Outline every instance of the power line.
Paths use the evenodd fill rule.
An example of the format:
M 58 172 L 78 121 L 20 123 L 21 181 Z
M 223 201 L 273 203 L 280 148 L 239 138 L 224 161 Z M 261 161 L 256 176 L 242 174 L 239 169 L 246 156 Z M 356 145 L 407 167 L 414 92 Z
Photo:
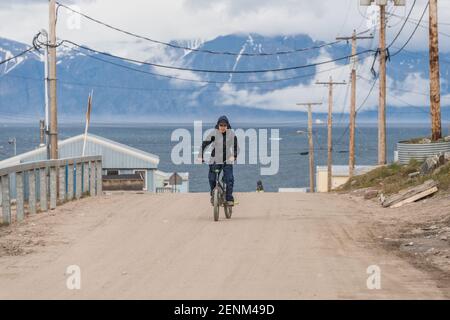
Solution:
M 341 42 L 342 41 L 337 41 L 326 43 L 320 45 L 309 47 L 303 48 L 284 51 L 280 51 L 271 53 L 240 53 L 224 51 L 218 51 L 188 47 L 153 39 L 145 36 L 139 35 L 135 33 L 116 27 L 75 10 L 61 3 L 57 2 L 58 6 L 62 7 L 91 21 L 104 26 L 108 28 L 133 37 L 143 40 L 177 49 L 187 50 L 193 52 L 203 53 L 219 55 L 242 56 L 264 56 L 283 55 L 297 53 L 312 50 L 320 49 L 324 47 L 331 46 Z
M 398 18 L 403 19 L 401 20 L 405 19 L 405 18 L 399 15 L 393 13 L 389 14 L 391 15 Z M 439 22 L 438 25 L 449 26 L 450 26 L 450 23 Z M 419 20 L 412 18 L 410 18 L 411 22 L 410 23 L 418 22 Z M 421 22 L 425 23 L 429 23 L 429 21 L 428 20 L 424 20 Z
M 2 61 L 0 61 L 0 65 L 2 65 L 10 61 L 20 57 L 36 49 L 33 47 L 28 48 L 30 49 L 25 50 L 18 54 L 10 58 L 6 59 Z
M 413 10 L 416 4 L 417 0 L 414 0 L 414 1 L 406 18 L 403 24 L 395 37 L 392 41 L 388 46 L 387 49 L 389 49 L 396 41 L 398 39 L 410 17 Z M 391 14 L 393 14 L 392 12 Z
M 147 71 L 130 67 L 125 65 L 102 59 L 93 55 L 86 54 L 79 50 L 67 46 L 65 46 L 83 54 L 87 57 L 125 69 L 136 72 L 150 75 L 160 77 L 167 78 L 175 80 L 191 82 L 197 83 L 220 84 L 229 84 L 233 85 L 237 84 L 241 85 L 252 84 L 264 84 L 280 82 L 312 77 L 318 74 L 327 72 L 342 68 L 347 65 L 344 65 L 313 73 L 285 78 L 268 80 L 250 81 L 232 81 L 234 82 L 226 81 L 203 80 L 193 79 L 188 79 L 175 76 L 165 75 Z
M 419 21 L 420 20 L 410 18 L 411 21 L 407 21 L 408 23 L 416 25 Z M 428 26 L 421 24 L 423 23 L 427 23 L 427 21 L 422 21 L 422 23 L 419 23 L 419 27 L 423 28 L 424 29 L 428 30 L 429 28 Z M 442 32 L 443 31 L 438 31 L 439 34 L 446 37 L 450 37 L 450 34 Z M 394 17 L 401 19 L 403 19 L 405 18 L 398 15 L 394 15 Z M 441 25 L 440 23 L 437 25 Z
M 425 93 L 419 92 L 408 90 L 398 88 L 390 87 L 392 86 L 387 86 L 387 88 L 391 89 L 391 90 L 403 92 L 416 94 L 418 95 L 429 96 L 429 94 Z M 358 78 L 359 78 L 368 82 L 372 81 L 364 77 L 359 75 Z
M 68 43 L 79 48 L 96 53 L 110 57 L 131 62 L 155 67 L 160 68 L 173 70 L 194 72 L 203 73 L 230 74 L 240 74 L 259 73 L 280 72 L 296 70 L 323 65 L 330 63 L 336 62 L 351 58 L 357 56 L 362 55 L 366 53 L 373 52 L 373 50 L 365 50 L 357 53 L 353 55 L 349 55 L 325 61 L 304 65 L 280 68 L 271 69 L 249 70 L 213 70 L 207 69 L 189 68 L 165 65 L 148 62 L 119 56 L 97 50 L 81 45 L 69 40 L 64 40 L 60 43 Z M 47 44 L 41 43 L 42 46 Z
M 114 89 L 134 90 L 141 91 L 169 91 L 167 92 L 176 91 L 192 91 L 190 92 L 201 90 L 208 86 L 204 86 L 191 89 L 167 89 L 147 88 L 131 87 L 111 85 L 100 84 L 92 83 L 83 83 L 68 81 L 61 79 L 57 80 L 62 84 L 89 87 L 109 88 Z M 273 80 L 261 81 L 260 84 L 264 84 L 272 82 L 284 81 L 289 80 L 303 78 L 307 78 L 315 76 L 315 75 L 327 72 L 346 67 L 346 64 L 341 66 L 308 74 L 284 79 L 277 79 Z M 17 78 L 35 81 L 43 81 L 43 79 L 30 77 L 19 75 L 15 75 L 8 73 L 0 76 Z M 234 82 L 230 83 L 225 81 L 223 82 L 212 82 L 212 84 L 254 84 L 259 82 Z M 117 64 L 113 64 L 119 67 L 124 67 L 133 71 L 147 73 L 147 72 L 142 70 L 126 67 L 128 66 Z M 210 83 L 209 81 L 204 81 L 198 80 L 199 82 L 203 82 Z M 157 75 L 159 74 L 150 73 L 150 75 Z M 109 62 L 105 60 L 100 60 L 107 63 Z M 270 90 L 273 88 L 267 88 L 266 90 Z M 179 80 L 181 78 L 175 78 Z M 261 91 L 261 88 L 257 89 Z M 205 93 L 205 90 L 201 91 Z M 207 90 L 210 91 L 215 91 L 213 90 Z M 92 58 L 96 58 L 91 56 L 90 56 Z
M 390 55 L 390 57 L 394 57 L 395 56 L 405 49 L 406 47 L 409 43 L 417 31 L 418 28 L 429 6 L 429 0 L 426 5 L 419 21 L 419 23 L 417 23 L 415 28 L 408 39 L 405 43 L 398 51 L 393 54 Z
M 363 101 L 356 110 L 355 113 L 355 117 L 356 117 L 359 111 L 359 110 L 363 108 L 370 97 L 374 89 L 378 79 L 378 75 L 374 80 L 370 89 L 367 95 Z M 337 141 L 337 144 L 340 144 L 342 140 L 347 133 L 350 127 L 350 125 L 347 125 L 346 128 L 340 137 Z

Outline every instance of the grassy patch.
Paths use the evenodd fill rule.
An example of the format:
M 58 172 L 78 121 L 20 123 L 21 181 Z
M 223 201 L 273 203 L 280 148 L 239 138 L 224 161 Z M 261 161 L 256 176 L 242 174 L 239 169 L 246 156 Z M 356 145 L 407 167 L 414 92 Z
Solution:
M 401 165 L 397 163 L 377 168 L 365 174 L 358 176 L 356 176 L 338 189 L 340 191 L 348 191 L 365 188 L 373 188 L 379 190 L 387 195 L 396 193 L 403 189 L 421 184 L 427 180 L 433 179 L 439 182 L 439 187 L 440 191 L 448 191 L 450 188 L 450 162 L 436 170 L 431 174 L 410 179 L 408 174 L 419 171 L 421 163 L 413 159 L 408 165 Z

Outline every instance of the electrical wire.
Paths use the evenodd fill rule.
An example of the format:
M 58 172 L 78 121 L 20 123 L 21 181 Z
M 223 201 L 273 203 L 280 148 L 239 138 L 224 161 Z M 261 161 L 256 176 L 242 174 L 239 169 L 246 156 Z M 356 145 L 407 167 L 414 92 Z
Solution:
M 427 30 L 429 29 L 429 26 L 424 25 L 421 23 L 427 23 L 427 21 L 422 21 L 420 24 L 419 21 L 420 20 L 410 18 L 411 21 L 407 21 L 408 23 L 416 25 L 417 24 L 419 23 L 419 26 L 420 27 Z M 442 32 L 443 31 L 438 31 L 439 34 L 446 37 L 450 37 L 450 34 Z M 395 17 L 403 20 L 405 18 L 398 15 L 392 15 Z M 440 24 L 441 23 L 437 24 L 440 25 Z
M 104 26 L 108 28 L 127 35 L 143 40 L 177 49 L 187 50 L 192 52 L 212 54 L 218 55 L 241 56 L 248 56 L 252 57 L 257 56 L 264 56 L 283 55 L 297 53 L 312 50 L 320 49 L 324 47 L 331 46 L 339 43 L 343 40 L 340 40 L 322 44 L 315 46 L 303 48 L 284 51 L 280 51 L 271 53 L 240 53 L 224 51 L 218 51 L 195 48 L 188 47 L 153 39 L 145 36 L 139 35 L 135 33 L 119 28 L 107 23 L 103 22 L 88 15 L 84 14 L 58 2 L 57 1 L 58 6 L 64 8 L 89 20 L 96 23 Z
M 419 23 L 417 23 L 415 28 L 408 39 L 400 49 L 394 53 L 390 55 L 390 57 L 394 57 L 404 50 L 414 36 L 417 31 L 418 28 L 429 6 L 429 0 L 426 5 L 419 21 Z
M 290 77 L 285 78 L 268 80 L 252 81 L 236 81 L 232 82 L 226 81 L 218 81 L 206 80 L 190 79 L 182 78 L 174 76 L 160 74 L 130 67 L 125 65 L 113 62 L 108 60 L 102 59 L 93 55 L 86 54 L 81 51 L 68 46 L 67 47 L 84 54 L 88 57 L 97 60 L 123 68 L 137 72 L 151 75 L 161 77 L 184 81 L 201 83 L 218 84 L 259 84 L 272 83 L 292 80 L 311 77 L 319 73 L 323 73 L 342 68 L 347 65 L 343 65 L 325 70 L 308 74 Z
M 26 50 L 25 50 L 18 54 L 10 58 L 6 59 L 2 61 L 0 61 L 0 65 L 2 65 L 10 61 L 18 58 L 26 54 L 35 50 L 35 48 L 33 47 L 31 47 Z
M 230 74 L 241 74 L 279 72 L 289 71 L 303 69 L 327 64 L 340 61 L 371 52 L 374 50 L 365 50 L 357 53 L 353 55 L 349 55 L 325 61 L 310 64 L 295 66 L 280 68 L 271 69 L 249 70 L 213 70 L 207 69 L 189 68 L 165 65 L 143 61 L 138 60 L 119 56 L 93 49 L 79 44 L 69 40 L 62 40 L 61 44 L 68 43 L 79 48 L 113 58 L 140 64 L 147 65 L 154 67 L 173 70 L 194 72 L 203 73 Z M 47 44 L 41 43 L 42 46 Z
M 406 25 L 406 24 L 410 18 L 412 12 L 416 4 L 417 0 L 414 0 L 414 1 L 404 22 L 397 34 L 392 41 L 388 46 L 387 49 L 388 49 L 396 42 L 403 30 Z M 392 12 L 391 14 L 393 14 Z

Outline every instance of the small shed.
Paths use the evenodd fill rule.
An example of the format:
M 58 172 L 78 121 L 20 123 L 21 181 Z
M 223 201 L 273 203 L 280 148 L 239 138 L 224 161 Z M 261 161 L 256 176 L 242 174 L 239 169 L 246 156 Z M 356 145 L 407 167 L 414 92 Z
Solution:
M 348 181 L 349 177 L 349 165 L 332 165 L 332 189 L 336 188 L 344 184 Z M 328 180 L 328 166 L 316 166 L 316 192 L 327 192 Z M 354 175 L 358 175 L 363 174 L 374 169 L 376 166 L 355 166 Z

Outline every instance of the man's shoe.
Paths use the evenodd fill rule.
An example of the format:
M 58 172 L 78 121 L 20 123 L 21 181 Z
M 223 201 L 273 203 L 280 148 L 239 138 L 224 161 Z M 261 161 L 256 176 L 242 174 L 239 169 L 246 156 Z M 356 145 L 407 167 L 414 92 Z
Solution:
M 234 206 L 234 200 L 230 201 L 227 201 L 227 206 L 232 207 Z

